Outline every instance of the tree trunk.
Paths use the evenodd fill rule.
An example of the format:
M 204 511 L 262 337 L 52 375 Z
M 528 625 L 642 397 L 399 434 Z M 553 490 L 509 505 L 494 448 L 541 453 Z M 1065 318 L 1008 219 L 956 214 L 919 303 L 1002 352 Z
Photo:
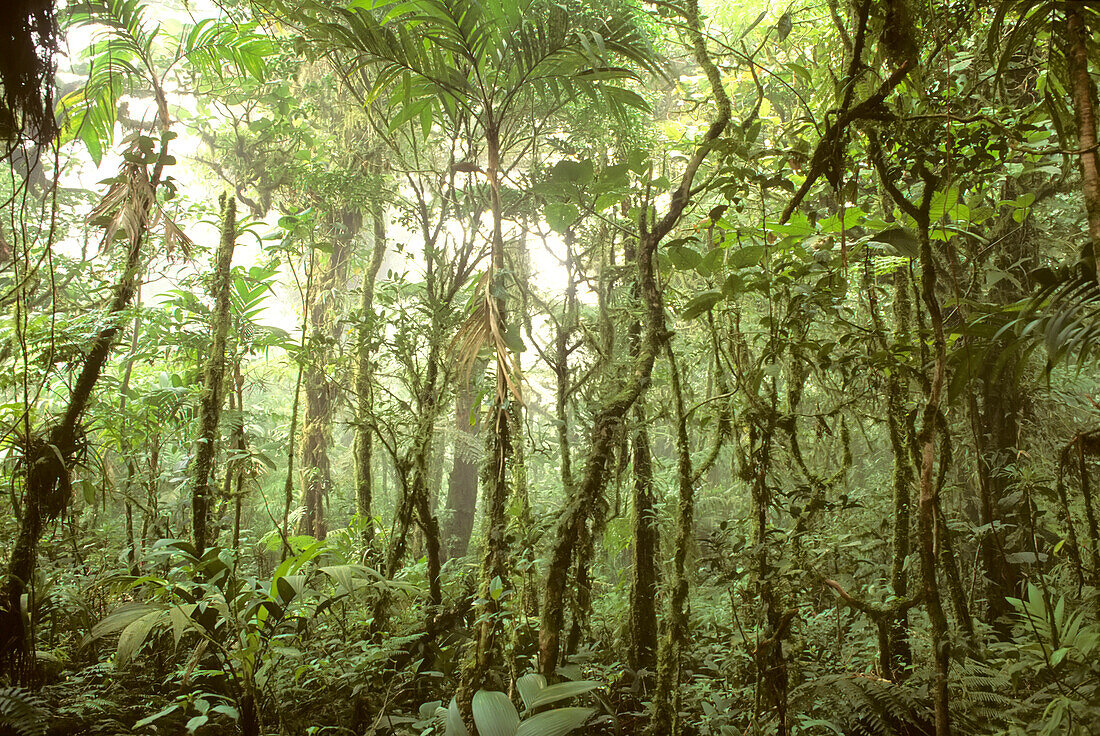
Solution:
M 679 716 L 682 705 L 680 679 L 683 649 L 687 648 L 690 638 L 689 613 L 690 569 L 689 562 L 694 540 L 694 482 L 683 394 L 682 380 L 670 340 L 666 337 L 664 344 L 669 366 L 676 426 L 678 501 L 676 523 L 676 543 L 673 558 L 672 580 L 669 589 L 669 601 L 667 629 L 659 650 L 658 677 L 654 702 L 655 708 L 653 730 L 655 734 L 677 736 L 681 731 Z M 780 733 L 785 732 L 781 724 Z
M 231 264 L 236 238 L 236 199 L 226 195 L 224 207 L 221 237 L 217 252 L 213 280 L 214 306 L 212 314 L 212 331 L 211 350 L 205 372 L 204 387 L 199 408 L 200 425 L 193 472 L 192 511 L 193 538 L 198 556 L 202 555 L 208 545 L 209 499 L 213 469 L 219 438 L 218 428 L 224 396 L 226 349 L 230 317 Z
M 371 211 L 373 234 L 373 248 L 370 262 L 362 277 L 357 353 L 356 388 L 356 424 L 354 444 L 356 483 L 356 510 L 363 526 L 363 539 L 369 544 L 373 542 L 374 526 L 372 513 L 373 493 L 372 461 L 373 457 L 373 430 L 369 423 L 373 408 L 374 367 L 373 362 L 374 342 L 378 323 L 373 306 L 374 287 L 387 249 L 385 217 L 381 202 L 374 202 Z
M 476 630 L 473 653 L 464 670 L 458 693 L 459 706 L 468 722 L 473 694 L 486 686 L 490 671 L 503 658 L 500 614 L 502 603 L 501 594 L 491 595 L 494 589 L 505 590 L 509 589 L 508 572 L 507 507 L 509 496 L 509 472 L 513 454 L 512 441 L 515 412 L 508 407 L 512 401 L 521 401 L 519 390 L 518 362 L 501 341 L 507 333 L 507 306 L 504 296 L 507 288 L 503 281 L 506 273 L 502 221 L 500 150 L 499 128 L 490 110 L 485 132 L 492 224 L 490 286 L 485 295 L 486 314 L 494 337 L 496 385 L 486 428 L 489 433 L 485 493 L 485 549 L 481 568 L 479 620 Z
M 910 460 L 910 445 L 911 437 L 906 419 L 906 397 L 908 380 L 903 384 L 901 366 L 891 364 L 886 376 L 886 419 L 893 463 L 893 513 L 891 583 L 894 595 L 903 600 L 909 594 L 908 577 L 905 567 L 911 552 L 911 492 L 914 481 L 913 467 Z M 888 651 L 881 652 L 883 667 L 882 677 L 900 682 L 908 677 L 912 662 L 907 609 L 899 609 L 889 620 L 882 619 L 887 629 L 886 643 Z M 908 347 L 910 310 L 906 272 L 899 270 L 895 279 L 895 310 L 896 324 L 894 340 L 899 347 Z M 885 353 L 890 351 L 882 318 L 879 311 L 876 287 L 868 270 L 864 275 L 864 280 L 872 323 L 879 346 Z
M 658 586 L 657 559 L 659 551 L 659 528 L 657 524 L 653 478 L 652 459 L 644 401 L 635 405 L 636 431 L 633 438 L 633 466 L 634 470 L 632 533 L 632 574 L 630 594 L 630 612 L 628 665 L 635 672 L 645 669 L 652 674 L 656 672 L 658 637 L 657 618 L 656 614 Z
M 936 292 L 936 273 L 932 253 L 927 214 L 935 181 L 932 177 L 925 177 L 924 204 L 921 209 L 924 222 L 919 222 L 920 232 L 921 291 L 933 330 L 934 360 L 933 374 L 922 417 L 922 424 L 918 439 L 921 455 L 920 493 L 918 508 L 918 532 L 924 596 L 932 629 L 932 643 L 934 666 L 933 696 L 936 736 L 950 736 L 951 726 L 949 709 L 948 676 L 950 661 L 950 642 L 936 574 L 937 540 L 936 530 L 935 441 L 940 399 L 945 380 L 946 368 L 946 341 L 942 315 Z
M 478 496 L 479 470 L 481 452 L 475 445 L 481 422 L 476 406 L 477 395 L 471 382 L 467 379 L 459 386 L 455 401 L 455 419 L 457 432 L 453 452 L 453 462 L 449 477 L 443 538 L 446 546 L 448 559 L 466 556 L 473 528 Z
M 1082 190 L 1088 224 L 1088 230 L 1096 263 L 1097 275 L 1100 280 L 1100 174 L 1100 155 L 1097 138 L 1096 91 L 1088 69 L 1089 57 L 1088 41 L 1089 33 L 1082 13 L 1085 3 L 1081 0 L 1070 0 L 1066 4 L 1066 27 L 1067 47 L 1066 56 L 1069 86 L 1073 100 L 1079 152 L 1079 164 L 1082 175 Z
M 347 259 L 351 239 L 360 227 L 362 218 L 358 213 L 346 211 L 335 225 L 342 230 L 335 235 L 326 268 L 308 306 L 311 329 L 311 360 L 307 363 L 303 378 L 305 401 L 303 420 L 301 467 L 304 478 L 302 499 L 305 510 L 301 523 L 301 532 L 322 540 L 327 534 L 325 507 L 333 485 L 328 451 L 332 441 L 332 422 L 336 407 L 337 389 L 326 373 L 326 364 L 331 354 L 329 347 L 339 337 L 338 296 L 346 281 Z
M 705 71 L 718 107 L 717 116 L 688 161 L 678 186 L 671 196 L 667 212 L 655 224 L 647 221 L 648 213 L 640 219 L 636 262 L 638 290 L 644 307 L 643 330 L 638 352 L 628 377 L 594 417 L 588 454 L 581 477 L 559 518 L 550 557 L 539 636 L 539 670 L 544 676 L 553 677 L 560 652 L 560 639 L 564 610 L 564 597 L 576 541 L 591 509 L 599 502 L 612 451 L 621 436 L 622 424 L 635 402 L 648 387 L 656 354 L 664 337 L 659 330 L 664 320 L 664 303 L 655 279 L 654 260 L 659 243 L 679 222 L 691 198 L 695 175 L 730 120 L 731 108 L 718 71 L 710 59 L 701 30 L 697 0 L 688 0 L 685 15 L 696 60 Z M 649 202 L 640 211 L 649 213 Z

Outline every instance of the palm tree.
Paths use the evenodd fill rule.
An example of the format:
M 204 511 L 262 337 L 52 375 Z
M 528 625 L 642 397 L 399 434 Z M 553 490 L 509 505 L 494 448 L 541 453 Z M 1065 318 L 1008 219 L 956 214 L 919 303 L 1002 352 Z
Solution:
M 377 11 L 358 8 L 337 11 L 337 21 L 312 25 L 315 36 L 341 57 L 345 71 L 366 81 L 371 101 L 388 92 L 398 122 L 420 119 L 426 129 L 437 119 L 472 118 L 485 144 L 485 161 L 465 162 L 466 170 L 479 172 L 485 176 L 492 229 L 489 270 L 482 282 L 480 305 L 460 333 L 458 354 L 471 357 L 486 343 L 494 348 L 496 391 L 486 424 L 491 432 L 486 510 L 486 548 L 482 569 L 482 599 L 487 602 L 459 701 L 467 705 L 499 652 L 496 609 L 500 598 L 488 595 L 490 582 L 507 580 L 505 527 L 515 402 L 523 402 L 518 362 L 508 343 L 504 223 L 501 193 L 503 182 L 530 149 L 530 121 L 533 100 L 538 102 L 537 114 L 546 120 L 583 95 L 605 104 L 612 113 L 620 114 L 630 107 L 645 107 L 642 98 L 622 85 L 638 79 L 641 72 L 656 70 L 655 58 L 625 5 L 599 17 L 576 2 L 556 3 L 545 0 L 411 0 L 381 19 Z

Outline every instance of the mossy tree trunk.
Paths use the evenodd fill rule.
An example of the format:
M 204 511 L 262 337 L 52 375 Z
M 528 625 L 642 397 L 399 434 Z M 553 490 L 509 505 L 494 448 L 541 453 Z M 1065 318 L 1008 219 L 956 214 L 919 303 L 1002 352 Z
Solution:
M 305 510 L 300 525 L 302 533 L 322 539 L 327 535 L 326 504 L 333 484 L 329 454 L 332 438 L 332 424 L 338 392 L 326 369 L 332 354 L 332 346 L 339 337 L 339 296 L 346 282 L 348 257 L 352 239 L 361 227 L 362 217 L 357 211 L 346 210 L 333 223 L 335 232 L 326 265 L 308 306 L 311 333 L 309 356 L 303 375 L 304 405 L 301 445 L 301 470 L 303 477 L 302 504 Z
M 479 484 L 480 448 L 475 447 L 481 424 L 480 414 L 477 409 L 477 396 L 472 380 L 460 381 L 455 399 L 455 426 L 457 431 L 453 449 L 452 465 L 448 480 L 448 490 L 443 538 L 447 557 L 453 558 L 466 556 L 474 524 Z
M 480 577 L 480 599 L 485 602 L 480 606 L 473 651 L 464 668 L 458 694 L 458 702 L 465 716 L 469 714 L 473 693 L 489 685 L 490 671 L 502 661 L 503 639 L 501 627 L 502 594 L 497 592 L 510 589 L 508 572 L 509 552 L 507 533 L 507 509 L 510 492 L 510 478 L 516 412 L 510 404 L 520 400 L 518 363 L 504 342 L 508 327 L 506 295 L 507 291 L 503 229 L 503 208 L 501 197 L 500 126 L 490 109 L 486 114 L 485 136 L 492 224 L 489 283 L 485 298 L 485 310 L 495 350 L 495 391 L 486 421 L 487 443 L 485 478 L 485 542 Z
M 1079 154 L 1078 159 L 1082 177 L 1082 191 L 1087 218 L 1089 238 L 1092 243 L 1098 278 L 1100 278 L 1100 257 L 1095 257 L 1100 248 L 1100 155 L 1097 136 L 1096 87 L 1089 70 L 1089 30 L 1084 16 L 1086 3 L 1082 0 L 1070 0 L 1065 3 L 1066 58 L 1069 86 L 1073 102 Z
M 384 259 L 387 247 L 385 213 L 381 202 L 373 202 L 371 209 L 373 245 L 370 260 L 362 277 L 360 303 L 360 316 L 357 339 L 356 394 L 356 424 L 354 444 L 356 501 L 356 510 L 361 519 L 364 541 L 372 544 L 374 535 L 373 512 L 373 475 L 372 470 L 374 433 L 370 421 L 374 408 L 374 382 L 375 378 L 374 351 L 378 321 L 374 312 L 374 293 L 377 277 Z
M 214 462 L 218 450 L 219 424 L 225 392 L 226 359 L 230 314 L 231 263 L 236 241 L 236 200 L 228 195 L 224 200 L 221 238 L 216 252 L 212 286 L 213 302 L 210 351 L 204 375 L 204 385 L 199 407 L 199 431 L 192 474 L 192 528 L 194 545 L 200 557 L 211 541 L 209 531 L 209 514 Z

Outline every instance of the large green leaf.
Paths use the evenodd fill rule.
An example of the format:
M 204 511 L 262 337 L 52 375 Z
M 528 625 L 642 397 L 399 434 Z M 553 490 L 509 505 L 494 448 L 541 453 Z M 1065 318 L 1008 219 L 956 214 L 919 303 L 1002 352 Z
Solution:
M 546 680 L 543 675 L 536 673 L 529 673 L 518 678 L 516 682 L 516 688 L 526 709 L 530 709 L 541 691 L 546 688 Z
M 479 690 L 473 695 L 472 706 L 473 717 L 479 736 L 515 736 L 520 720 L 517 710 L 506 694 L 496 691 Z
M 602 686 L 601 682 L 583 680 L 581 681 L 568 681 L 546 687 L 538 694 L 529 708 L 538 708 L 566 699 L 578 696 L 589 692 Z
M 565 736 L 580 728 L 596 713 L 595 709 L 570 707 L 557 709 L 535 715 L 525 720 L 515 732 L 514 736 Z
M 148 636 L 151 630 L 165 619 L 167 612 L 161 608 L 144 615 L 126 627 L 121 633 L 115 656 L 115 667 L 120 668 L 129 663 L 133 656 L 140 648 Z
M 81 644 L 86 645 L 95 640 L 124 629 L 132 623 L 151 612 L 161 610 L 157 606 L 141 603 L 131 603 L 122 605 L 114 610 L 95 625 L 84 639 Z
M 455 698 L 452 698 L 447 709 L 445 736 L 470 736 L 463 721 Z
M 713 309 L 715 305 L 723 299 L 723 293 L 718 290 L 707 290 L 696 295 L 691 299 L 681 312 L 680 317 L 686 320 L 692 320 Z

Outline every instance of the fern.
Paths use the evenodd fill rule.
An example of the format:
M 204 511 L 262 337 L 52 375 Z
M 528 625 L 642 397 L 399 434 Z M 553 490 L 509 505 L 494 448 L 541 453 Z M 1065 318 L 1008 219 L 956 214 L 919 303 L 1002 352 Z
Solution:
M 18 736 L 46 736 L 46 712 L 44 703 L 24 688 L 16 687 L 2 687 L 0 691 L 0 730 L 9 730 Z
M 931 736 L 934 732 L 931 708 L 917 699 L 905 686 L 869 675 L 851 674 L 839 674 L 820 677 L 796 689 L 791 695 L 793 701 L 803 698 L 809 701 L 806 709 L 828 714 L 829 721 L 840 732 L 854 736 Z
M 978 732 L 989 726 L 1003 726 L 1007 716 L 1015 705 L 1015 700 L 1008 695 L 1011 691 L 1011 681 L 1004 673 L 987 664 L 971 659 L 966 659 L 955 668 L 950 679 L 953 686 L 957 689 L 952 698 L 952 719 L 967 726 L 969 731 Z

